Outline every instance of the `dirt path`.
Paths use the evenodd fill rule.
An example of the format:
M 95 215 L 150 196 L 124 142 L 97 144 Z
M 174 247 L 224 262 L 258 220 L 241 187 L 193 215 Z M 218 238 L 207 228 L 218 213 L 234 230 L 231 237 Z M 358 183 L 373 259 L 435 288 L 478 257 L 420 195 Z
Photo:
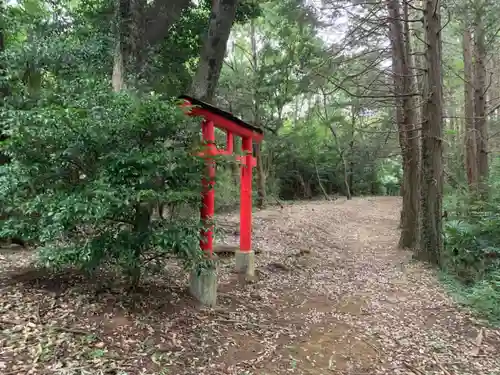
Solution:
M 500 332 L 487 328 L 479 349 L 474 342 L 482 327 L 465 311 L 454 304 L 439 284 L 433 271 L 411 261 L 408 253 L 397 250 L 399 202 L 396 198 L 359 198 L 352 201 L 306 203 L 258 212 L 255 216 L 255 245 L 263 251 L 258 257 L 259 280 L 255 284 L 241 285 L 231 271 L 233 259 L 222 260 L 219 305 L 215 310 L 197 308 L 185 293 L 187 280 L 183 271 L 176 265 L 169 265 L 162 275 L 148 278 L 142 293 L 126 296 L 117 284 L 101 290 L 95 285 L 80 286 L 80 277 L 64 275 L 49 280 L 43 275 L 23 272 L 15 277 L 5 277 L 0 285 L 0 372 L 49 374 L 202 374 L 267 375 L 290 374 L 324 375 L 401 374 L 500 375 Z M 218 219 L 227 230 L 227 236 L 219 241 L 233 242 L 230 229 L 237 224 L 236 217 L 229 215 Z M 27 259 L 25 255 L 3 253 L 4 268 L 12 267 Z
M 286 275 L 272 276 L 269 285 L 281 285 L 276 289 L 283 290 L 279 298 L 287 303 L 275 303 L 277 315 L 290 320 L 298 319 L 303 321 L 300 338 L 294 340 L 290 346 L 284 345 L 274 354 L 275 363 L 267 368 L 274 370 L 268 374 L 292 373 L 318 375 L 323 374 L 470 374 L 500 374 L 500 333 L 488 330 L 479 357 L 474 343 L 481 327 L 469 314 L 457 307 L 439 284 L 433 271 L 411 261 L 410 253 L 397 250 L 398 230 L 399 198 L 365 198 L 327 204 L 323 203 L 297 205 L 286 210 L 284 218 L 261 224 L 257 235 L 263 239 L 262 246 L 276 253 L 291 255 L 304 248 L 311 249 L 312 255 L 298 259 L 292 257 L 290 263 L 298 263 L 301 268 L 289 267 L 293 270 Z M 284 236 L 273 235 L 277 232 L 288 234 Z M 268 263 L 269 259 L 261 259 L 261 263 Z M 255 374 L 267 374 L 265 370 Z M 264 212 L 257 216 L 266 217 Z

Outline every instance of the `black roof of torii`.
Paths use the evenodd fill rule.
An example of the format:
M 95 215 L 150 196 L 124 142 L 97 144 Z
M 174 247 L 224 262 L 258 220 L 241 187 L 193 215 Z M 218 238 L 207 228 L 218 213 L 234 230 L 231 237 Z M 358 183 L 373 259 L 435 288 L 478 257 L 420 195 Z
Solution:
M 223 110 L 207 103 L 187 95 L 181 95 L 178 99 L 189 101 L 193 105 L 198 106 L 219 116 L 223 117 L 228 120 L 242 127 L 258 133 L 263 134 L 264 133 L 262 129 L 246 122 L 240 119 L 229 112 Z

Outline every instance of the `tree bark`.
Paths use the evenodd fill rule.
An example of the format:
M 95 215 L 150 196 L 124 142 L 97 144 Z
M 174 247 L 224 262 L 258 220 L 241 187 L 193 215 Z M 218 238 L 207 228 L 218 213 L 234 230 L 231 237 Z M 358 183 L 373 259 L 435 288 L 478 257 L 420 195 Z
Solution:
M 130 74 L 138 75 L 140 68 L 141 56 L 142 50 L 141 45 L 143 33 L 141 28 L 142 22 L 142 10 L 145 4 L 144 0 L 116 0 L 115 7 L 115 18 L 114 29 L 116 41 L 115 45 L 112 78 L 112 83 L 113 91 L 119 92 L 126 88 L 127 83 L 127 79 Z M 134 234 L 138 240 L 133 251 L 133 259 L 128 268 L 130 287 L 134 289 L 138 286 L 141 276 L 141 258 L 142 252 L 148 248 L 150 239 L 151 221 L 154 208 L 150 202 L 142 201 L 138 201 L 135 207 L 134 219 Z M 164 205 L 162 201 L 157 204 L 159 216 L 163 218 L 163 213 Z M 163 185 L 163 181 L 158 183 Z
M 399 0 L 388 0 L 387 5 L 390 18 L 391 41 L 394 79 L 396 95 L 401 95 L 396 101 L 400 145 L 402 153 L 403 165 L 403 181 L 402 188 L 403 202 L 401 216 L 401 235 L 399 243 L 400 248 L 415 248 L 418 244 L 419 192 L 419 150 L 418 133 L 415 126 L 416 120 L 415 102 L 412 97 L 405 95 L 413 90 L 415 85 L 411 63 L 411 44 L 408 21 L 408 6 L 404 6 L 404 27 L 401 21 L 402 17 Z
M 473 192 L 477 190 L 478 176 L 477 149 L 474 122 L 474 91 L 473 80 L 472 45 L 472 37 L 470 28 L 466 24 L 463 36 L 463 48 L 464 70 L 464 106 L 465 128 L 465 167 L 467 175 L 469 189 Z
M 443 97 L 441 81 L 441 31 L 440 0 L 425 0 L 424 15 L 424 24 L 426 47 L 426 62 L 427 72 L 426 77 L 427 83 L 424 95 L 424 115 L 422 126 L 422 154 L 421 177 L 421 226 L 420 245 L 414 253 L 416 259 L 439 265 L 441 261 L 441 257 L 443 246 L 442 215 L 443 181 L 443 103 Z
M 192 4 L 192 0 L 156 0 L 147 10 L 145 13 L 145 31 L 144 40 L 151 46 L 160 42 L 167 36 L 169 30 L 180 18 L 185 10 Z
M 405 115 L 404 129 L 406 137 L 405 167 L 406 171 L 403 177 L 403 181 L 405 186 L 403 200 L 406 204 L 404 204 L 402 230 L 399 245 L 402 248 L 413 248 L 418 245 L 419 233 L 419 213 L 420 183 L 419 178 L 420 170 L 420 151 L 419 132 L 417 129 L 418 115 L 416 111 L 416 100 L 412 97 L 406 96 L 403 102 L 404 113 Z M 403 71 L 403 87 L 405 94 L 416 90 L 416 69 L 412 69 L 415 64 L 413 57 L 410 32 L 408 1 L 404 1 L 404 46 L 405 44 Z
M 5 79 L 5 67 L 0 64 L 0 106 L 2 106 L 4 100 L 9 94 L 9 88 Z M 4 53 L 5 49 L 5 45 L 3 25 L 0 23 L 0 55 Z M 9 163 L 10 159 L 6 154 L 0 152 L 0 165 L 3 165 Z M 8 137 L 4 131 L 3 124 L 0 124 L 0 143 L 8 139 Z M 0 5 L 0 11 L 3 9 Z
M 238 0 L 214 0 L 208 28 L 208 34 L 201 49 L 199 62 L 191 88 L 191 95 L 196 98 L 208 102 L 212 102 L 220 75 L 228 41 L 233 23 L 235 19 Z
M 257 126 L 261 126 L 261 118 L 260 109 L 261 99 L 259 93 L 259 66 L 257 46 L 255 24 L 255 20 L 252 18 L 250 22 L 250 32 L 252 56 L 253 74 L 253 98 L 254 106 L 253 110 L 254 114 L 254 124 Z M 255 145 L 256 169 L 257 201 L 256 206 L 261 209 L 264 208 L 266 200 L 266 177 L 263 164 L 262 153 L 262 144 Z
M 349 167 L 348 162 L 345 156 L 345 150 L 342 149 L 339 142 L 339 138 L 337 134 L 333 125 L 330 125 L 329 127 L 332 134 L 334 138 L 336 145 L 338 154 L 341 159 L 343 167 L 344 182 L 345 192 L 347 200 L 351 200 L 352 199 L 352 195 L 351 188 L 349 184 Z
M 488 125 L 492 125 L 491 123 L 495 121 L 496 119 L 497 110 L 500 93 L 499 94 L 498 79 L 498 55 L 494 51 L 489 59 L 487 68 L 488 82 L 487 87 L 488 85 L 487 98 L 486 109 Z M 492 147 L 489 143 L 487 147 Z
M 6 67 L 0 64 L 0 109 L 3 104 L 4 106 L 4 101 L 10 94 L 10 88 L 6 78 L 7 78 L 6 71 Z M 4 238 L 0 238 L 0 243 L 5 241 L 22 246 L 22 247 L 26 247 L 26 243 L 23 239 L 18 237 Z M 4 36 L 4 25 L 0 22 L 0 56 L 4 53 L 6 49 Z M 7 164 L 11 162 L 11 158 L 7 155 L 0 151 L 0 166 Z M 9 137 L 5 132 L 4 126 L 0 122 L 0 142 L 6 141 Z M 0 202 L 0 221 L 8 218 L 3 211 L 2 202 Z M 0 1 L 0 12 L 4 11 L 2 3 Z
M 126 70 L 126 66 L 128 66 L 128 60 L 130 56 L 130 30 L 129 26 L 131 17 L 130 12 L 130 0 L 115 0 L 115 18 L 114 23 L 115 45 L 113 53 L 113 59 L 112 86 L 114 91 L 118 92 L 125 88 L 127 71 Z
M 495 122 L 498 120 L 498 116 L 500 104 L 500 57 L 498 53 L 493 53 L 491 60 L 491 77 L 492 79 L 489 91 L 490 91 L 490 99 L 488 103 L 488 107 L 487 111 L 490 117 L 489 118 L 490 120 Z
M 480 193 L 483 195 L 487 194 L 488 188 L 488 173 L 489 171 L 487 146 L 488 138 L 486 116 L 486 57 L 485 34 L 485 29 L 482 13 L 476 16 L 475 24 L 474 39 L 474 93 L 475 125 L 477 149 L 478 176 Z
M 112 79 L 112 87 L 115 92 L 120 91 L 126 87 L 128 78 L 138 79 L 143 65 L 144 23 L 144 14 L 145 0 L 116 0 L 115 7 L 115 23 L 114 21 L 115 44 L 113 56 L 114 57 Z
M 266 199 L 266 177 L 263 164 L 262 155 L 262 144 L 255 144 L 256 170 L 256 174 L 257 196 L 257 201 L 256 203 L 257 207 L 261 209 L 265 207 Z
M 348 163 L 348 182 L 347 184 L 349 188 L 349 199 L 351 199 L 353 194 L 355 196 L 354 189 L 354 146 L 355 142 L 354 141 L 355 135 L 356 121 L 360 110 L 358 101 L 354 101 L 351 105 L 351 127 L 349 135 L 348 152 L 349 158 Z
M 125 86 L 125 79 L 124 74 L 125 76 L 124 65 L 124 57 L 122 53 L 122 44 L 120 40 L 117 40 L 115 46 L 113 57 L 112 85 L 113 91 L 120 92 Z
M 131 38 L 130 44 L 122 41 L 120 49 L 128 45 L 133 56 L 136 57 L 135 63 L 140 67 L 142 64 L 144 56 L 146 56 L 148 47 L 153 46 L 159 43 L 167 37 L 169 31 L 181 17 L 184 11 L 192 5 L 192 0 L 156 0 L 149 6 L 147 0 L 115 0 L 115 9 L 120 9 L 124 10 L 128 8 L 126 20 L 130 21 L 126 27 L 133 26 L 128 34 Z M 119 69 L 117 58 L 118 54 L 115 54 L 115 67 Z M 122 59 L 128 63 L 126 56 Z M 119 19 L 115 15 L 115 20 Z M 118 79 L 118 70 L 116 78 Z
M 0 99 L 4 99 L 9 93 L 9 88 L 7 84 L 8 83 L 3 80 L 6 76 L 5 68 L 4 66 L 0 64 L 0 78 L 1 76 L 0 85 Z M 4 25 L 0 24 L 0 54 L 3 54 L 5 51 L 5 46 L 4 33 L 3 26 Z M 0 11 L 2 11 L 2 7 L 0 5 Z
M 330 200 L 329 196 L 322 183 L 318 168 L 315 158 L 313 161 L 315 167 L 316 177 L 321 191 L 325 199 L 326 200 Z
M 230 164 L 231 173 L 233 181 L 235 185 L 239 185 L 240 181 L 240 168 L 238 162 L 234 159 Z M 237 150 L 237 144 L 236 137 L 233 137 L 233 150 Z

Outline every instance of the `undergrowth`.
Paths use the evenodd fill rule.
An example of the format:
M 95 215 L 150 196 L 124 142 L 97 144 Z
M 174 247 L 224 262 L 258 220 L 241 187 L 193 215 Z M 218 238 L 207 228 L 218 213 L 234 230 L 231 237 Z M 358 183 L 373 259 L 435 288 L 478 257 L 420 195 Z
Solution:
M 443 270 L 442 280 L 459 302 L 469 307 L 478 314 L 496 324 L 500 324 L 500 198 L 496 184 L 492 184 L 489 197 L 482 200 L 473 198 L 467 192 L 457 193 L 448 196 L 445 202 L 445 207 L 448 213 L 448 218 L 445 223 L 445 251 L 443 255 L 442 272 Z
M 458 303 L 469 308 L 479 316 L 486 319 L 492 324 L 496 326 L 500 326 L 500 272 L 496 272 L 492 275 L 470 286 L 465 285 L 453 275 L 448 272 L 442 272 L 440 276 L 440 280 L 446 287 L 451 294 Z

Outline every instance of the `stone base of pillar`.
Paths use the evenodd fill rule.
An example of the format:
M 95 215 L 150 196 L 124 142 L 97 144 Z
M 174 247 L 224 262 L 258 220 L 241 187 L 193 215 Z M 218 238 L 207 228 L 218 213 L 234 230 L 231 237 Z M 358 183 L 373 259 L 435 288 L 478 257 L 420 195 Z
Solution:
M 244 274 L 251 277 L 255 277 L 255 255 L 254 251 L 244 252 L 238 250 L 235 254 L 235 270 L 237 273 Z
M 189 285 L 190 294 L 203 305 L 213 307 L 216 305 L 217 296 L 218 274 L 218 267 L 214 268 L 204 269 L 199 270 L 195 267 L 192 271 L 190 277 L 190 287 Z

